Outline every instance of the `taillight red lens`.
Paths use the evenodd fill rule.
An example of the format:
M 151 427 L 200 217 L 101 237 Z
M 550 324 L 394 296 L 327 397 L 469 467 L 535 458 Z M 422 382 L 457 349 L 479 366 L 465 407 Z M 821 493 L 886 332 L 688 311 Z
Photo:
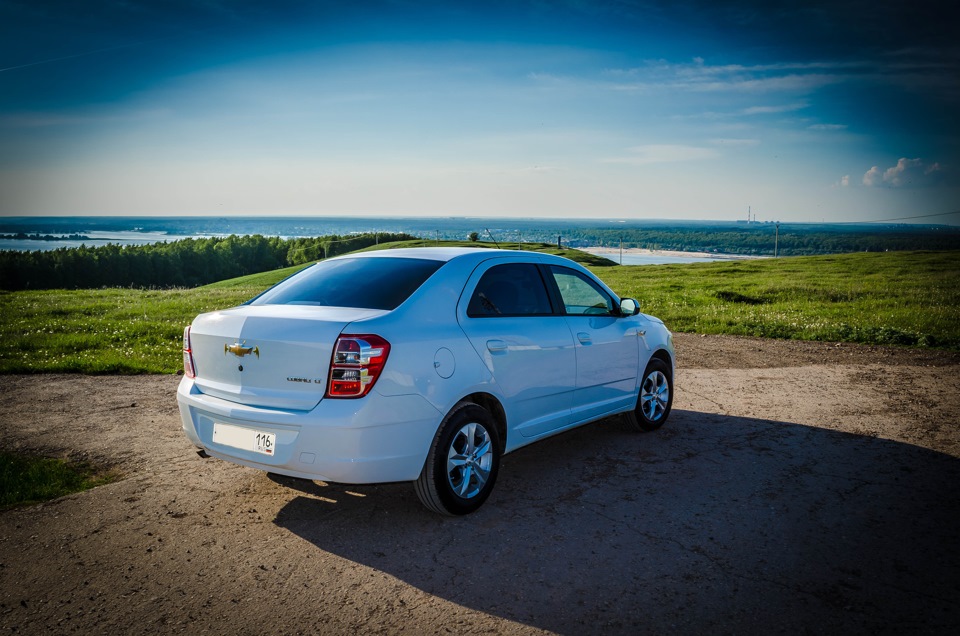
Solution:
M 189 378 L 196 378 L 196 372 L 192 352 L 190 337 L 190 325 L 184 328 L 183 345 L 183 358 L 184 374 Z
M 336 342 L 330 367 L 328 388 L 326 397 L 337 398 L 357 398 L 365 396 L 373 387 L 383 369 L 390 350 L 389 342 L 379 336 L 370 334 L 358 335 L 343 334 Z

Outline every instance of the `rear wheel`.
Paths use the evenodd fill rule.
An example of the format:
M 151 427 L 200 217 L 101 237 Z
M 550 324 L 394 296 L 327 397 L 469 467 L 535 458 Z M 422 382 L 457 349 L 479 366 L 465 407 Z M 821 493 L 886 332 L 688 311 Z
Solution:
M 492 490 L 498 473 L 500 457 L 500 440 L 494 420 L 486 409 L 471 403 L 464 403 L 454 408 L 443 421 L 432 444 L 422 471 L 415 484 L 417 495 L 426 507 L 438 513 L 448 515 L 464 515 L 475 511 L 482 505 Z
M 652 431 L 658 429 L 667 419 L 672 407 L 673 386 L 670 367 L 660 359 L 655 358 L 650 360 L 644 372 L 636 406 L 634 410 L 623 415 L 627 423 L 643 431 Z

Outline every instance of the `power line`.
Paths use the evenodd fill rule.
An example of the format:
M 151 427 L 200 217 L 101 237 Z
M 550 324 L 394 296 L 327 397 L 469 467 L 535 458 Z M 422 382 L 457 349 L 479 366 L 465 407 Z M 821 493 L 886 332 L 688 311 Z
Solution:
M 956 215 L 960 214 L 960 210 L 950 212 L 920 215 L 879 220 L 857 221 L 843 222 L 831 223 L 835 225 L 848 224 L 858 224 L 881 223 L 926 218 Z

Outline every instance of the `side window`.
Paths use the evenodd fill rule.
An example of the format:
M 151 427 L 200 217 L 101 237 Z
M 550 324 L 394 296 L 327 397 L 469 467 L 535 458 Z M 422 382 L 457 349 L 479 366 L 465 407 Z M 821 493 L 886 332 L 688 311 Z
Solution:
M 483 275 L 474 291 L 467 309 L 468 317 L 549 315 L 553 313 L 545 285 L 535 264 L 513 263 L 494 266 Z
M 551 271 L 556 282 L 564 305 L 565 312 L 569 315 L 617 315 L 613 299 L 593 281 L 579 272 L 568 268 L 557 266 L 551 266 Z

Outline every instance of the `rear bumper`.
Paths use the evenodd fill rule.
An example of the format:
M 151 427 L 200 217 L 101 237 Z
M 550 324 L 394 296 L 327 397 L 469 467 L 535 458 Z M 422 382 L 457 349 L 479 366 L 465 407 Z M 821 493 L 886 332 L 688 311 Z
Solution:
M 442 417 L 441 413 L 419 395 L 383 396 L 374 391 L 360 400 L 323 399 L 311 412 L 247 406 L 200 393 L 191 379 L 184 377 L 178 388 L 177 397 L 184 432 L 190 441 L 213 457 L 265 471 L 306 479 L 353 484 L 410 481 L 418 478 Z M 276 435 L 276 448 L 272 455 L 213 443 L 213 429 L 216 422 Z

